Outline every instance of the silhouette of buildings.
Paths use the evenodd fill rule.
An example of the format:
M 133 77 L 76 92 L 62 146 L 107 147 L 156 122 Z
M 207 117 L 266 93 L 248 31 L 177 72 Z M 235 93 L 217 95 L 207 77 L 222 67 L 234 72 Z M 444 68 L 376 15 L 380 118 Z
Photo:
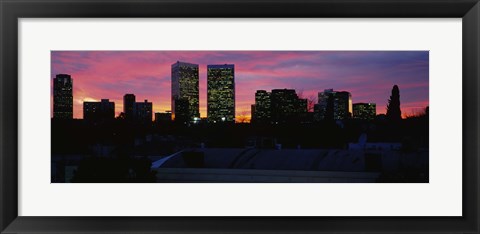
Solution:
M 70 75 L 66 74 L 57 74 L 53 82 L 53 118 L 58 119 L 73 119 L 73 81 Z
M 171 111 L 167 111 L 162 113 L 160 112 L 156 112 L 155 115 L 155 123 L 158 124 L 162 125 L 163 124 L 168 124 L 172 122 L 172 115 Z
M 200 117 L 199 106 L 199 68 L 197 64 L 186 63 L 177 61 L 177 62 L 171 65 L 171 75 L 172 81 L 171 85 L 172 89 L 172 99 L 171 103 L 172 113 L 173 118 L 175 119 L 179 118 L 180 122 L 190 122 Z
M 332 98 L 331 103 L 333 103 L 333 119 L 338 120 L 347 119 L 352 117 L 352 102 L 351 93 L 344 91 L 335 91 L 332 89 L 325 89 L 324 92 L 320 92 L 318 95 L 318 104 L 315 104 L 314 108 L 315 116 L 316 120 L 322 120 L 326 119 L 328 110 L 328 106 L 329 98 Z
M 253 110 L 251 114 L 252 116 L 252 122 L 259 123 L 266 123 L 272 121 L 271 101 L 271 97 L 270 93 L 264 90 L 257 90 L 255 94 L 255 103 L 253 106 Z
M 125 118 L 128 122 L 145 123 L 151 123 L 152 121 L 152 112 L 153 114 L 152 102 L 148 102 L 148 100 L 144 100 L 144 102 L 136 102 L 136 96 L 133 94 L 125 94 L 123 98 L 123 113 Z
M 125 94 L 123 98 L 123 110 L 125 117 L 126 120 L 129 121 L 133 121 L 135 116 L 134 109 L 136 99 L 134 94 Z
M 307 99 L 300 99 L 296 93 L 296 91 L 292 89 L 274 89 L 271 93 L 271 109 L 272 117 L 274 122 L 282 123 L 289 122 L 296 122 L 300 121 L 301 116 L 307 112 Z
M 353 117 L 354 119 L 369 120 L 374 120 L 376 116 L 376 104 L 374 103 L 356 103 L 354 104 L 353 105 Z
M 258 90 L 255 95 L 255 106 L 253 104 L 252 121 L 256 123 L 284 123 L 299 122 L 307 112 L 307 99 L 302 99 L 298 97 L 295 90 L 291 89 L 275 89 L 270 93 L 264 90 Z
M 250 121 L 251 123 L 255 122 L 255 116 L 257 115 L 256 112 L 256 106 L 257 105 L 253 104 L 251 106 L 251 121 Z
M 208 122 L 212 123 L 223 122 L 235 122 L 235 79 L 234 64 L 225 64 L 223 65 L 207 65 L 207 114 Z
M 144 100 L 144 102 L 136 102 L 134 106 L 135 120 L 142 123 L 152 123 L 152 112 L 153 114 L 152 107 L 152 102 L 148 102 L 148 100 Z
M 174 120 L 177 124 L 188 124 L 192 121 L 190 117 L 191 117 L 189 113 L 190 113 L 189 108 L 189 102 L 187 98 L 177 98 L 176 100 L 175 98 L 174 108 L 176 111 L 176 113 L 172 113 L 172 116 Z
M 94 122 L 101 122 L 110 121 L 114 119 L 115 115 L 115 107 L 114 102 L 110 102 L 109 99 L 103 99 L 99 102 L 84 102 L 83 105 L 83 116 L 84 120 Z

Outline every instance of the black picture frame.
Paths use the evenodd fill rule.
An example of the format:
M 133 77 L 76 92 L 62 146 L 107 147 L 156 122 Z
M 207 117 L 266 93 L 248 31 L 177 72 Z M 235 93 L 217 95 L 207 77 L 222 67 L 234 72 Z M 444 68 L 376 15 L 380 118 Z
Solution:
M 96 233 L 219 233 L 273 233 L 388 232 L 392 233 L 415 232 L 479 233 L 479 162 L 478 158 L 479 138 L 479 108 L 480 6 L 477 0 L 261 0 L 257 1 L 247 0 L 145 0 L 141 1 L 129 0 L 112 1 L 74 0 L 0 0 L 0 13 L 1 17 L 0 36 L 1 40 L 0 119 L 0 233 L 7 233 Z M 18 18 L 40 18 L 75 17 L 102 18 L 109 17 L 119 18 L 126 17 L 236 17 L 247 18 L 288 17 L 336 17 L 437 18 L 462 18 L 463 76 L 462 80 L 463 116 L 462 130 L 463 142 L 462 148 L 463 156 L 463 217 L 30 217 L 18 216 L 18 91 Z

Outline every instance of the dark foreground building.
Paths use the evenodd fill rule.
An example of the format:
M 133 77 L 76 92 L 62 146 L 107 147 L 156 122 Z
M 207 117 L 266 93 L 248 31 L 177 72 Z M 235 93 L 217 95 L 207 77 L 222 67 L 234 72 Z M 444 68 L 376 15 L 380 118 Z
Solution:
M 123 100 L 123 111 L 125 115 L 125 119 L 128 121 L 133 121 L 134 119 L 135 114 L 134 112 L 134 108 L 136 100 L 136 98 L 134 94 L 125 94 Z
M 153 107 L 152 102 L 148 102 L 148 100 L 144 100 L 144 102 L 136 102 L 134 106 L 134 110 L 136 122 L 137 121 L 141 123 L 152 123 L 152 109 Z
M 162 125 L 163 124 L 170 124 L 172 121 L 172 113 L 169 111 L 165 111 L 167 112 L 156 112 L 155 115 L 155 123 L 158 124 Z
M 404 153 L 397 151 L 386 150 L 382 151 L 354 150 L 301 149 L 281 149 L 235 148 L 209 148 L 207 149 L 198 149 L 184 150 L 154 162 L 151 169 L 157 171 L 157 182 L 219 182 L 230 183 L 235 182 L 290 183 L 294 182 L 301 183 L 356 183 L 389 182 L 397 180 L 403 181 L 416 180 L 415 182 L 428 182 L 428 173 L 415 178 L 410 178 L 409 175 L 402 174 L 402 170 L 415 171 L 428 171 L 428 152 Z M 393 173 L 393 177 L 389 178 Z
M 376 104 L 374 103 L 356 103 L 354 104 L 353 105 L 353 117 L 354 119 L 369 120 L 374 120 L 376 116 Z
M 318 94 L 318 104 L 316 104 L 314 108 L 315 110 L 315 115 L 317 120 L 323 120 L 329 118 L 328 108 L 329 98 L 331 103 L 332 107 L 333 117 L 334 120 L 339 120 L 348 119 L 352 117 L 352 98 L 350 93 L 345 91 L 335 91 L 332 89 L 327 89 Z
M 257 90 L 255 94 L 255 103 L 256 104 L 252 105 L 252 110 L 251 114 L 253 123 L 270 123 L 272 120 L 271 99 L 271 93 L 264 90 Z
M 109 99 L 103 99 L 99 102 L 84 102 L 83 105 L 83 116 L 84 120 L 92 122 L 101 122 L 110 121 L 114 119 L 115 117 L 115 106 L 114 102 L 110 102 Z

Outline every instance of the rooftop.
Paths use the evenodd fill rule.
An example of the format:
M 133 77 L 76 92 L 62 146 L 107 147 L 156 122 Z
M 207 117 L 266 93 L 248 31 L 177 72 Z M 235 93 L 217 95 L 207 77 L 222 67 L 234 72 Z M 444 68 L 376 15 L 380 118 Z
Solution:
M 201 157 L 203 154 L 203 168 L 243 169 L 278 170 L 318 171 L 348 171 L 352 172 L 359 171 L 364 171 L 365 167 L 363 152 L 356 151 L 338 150 L 306 149 L 285 149 L 281 150 L 269 149 L 243 148 L 210 148 L 206 149 L 197 149 L 185 151 Z M 160 163 L 155 163 L 156 166 L 163 168 L 189 168 L 188 163 L 182 153 L 178 153 Z

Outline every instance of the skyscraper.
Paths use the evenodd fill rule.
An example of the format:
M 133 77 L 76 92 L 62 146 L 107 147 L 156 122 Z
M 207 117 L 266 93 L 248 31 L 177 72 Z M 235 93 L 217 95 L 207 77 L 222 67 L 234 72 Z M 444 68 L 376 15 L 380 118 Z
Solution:
M 171 85 L 172 91 L 171 93 L 172 97 L 171 101 L 172 115 L 174 119 L 178 116 L 180 116 L 183 118 L 187 117 L 189 122 L 195 119 L 200 117 L 199 106 L 199 69 L 198 64 L 194 64 L 182 62 L 177 61 L 177 62 L 171 65 L 171 76 L 172 80 Z M 182 104 L 178 105 L 176 102 L 181 99 Z M 189 103 L 187 107 L 183 106 L 185 101 Z M 177 108 L 181 105 L 181 111 Z
M 153 115 L 155 115 L 155 123 L 161 125 L 166 125 L 171 123 L 172 122 L 171 111 L 167 111 L 162 113 L 161 112 L 157 112 Z
M 356 103 L 354 104 L 353 105 L 353 117 L 354 119 L 371 120 L 375 119 L 376 115 L 376 104 L 374 103 Z
M 318 119 L 322 120 L 326 118 L 325 117 L 327 109 L 328 99 L 329 97 L 333 98 L 333 109 L 334 119 L 337 120 L 347 119 L 352 117 L 352 104 L 351 93 L 344 91 L 335 91 L 332 89 L 325 89 L 324 92 L 320 92 L 318 95 L 318 103 L 315 107 L 315 113 Z
M 208 122 L 235 122 L 235 79 L 234 64 L 225 64 L 223 65 L 207 65 L 207 112 Z
M 255 113 L 252 113 L 252 121 L 258 123 L 263 123 L 271 121 L 271 102 L 270 93 L 264 90 L 257 90 L 255 94 Z
M 114 119 L 115 117 L 115 107 L 114 102 L 110 102 L 109 99 L 103 99 L 99 102 L 84 102 L 83 105 L 83 116 L 84 120 L 96 122 L 101 122 L 110 121 Z
M 134 94 L 125 94 L 123 100 L 123 111 L 125 115 L 125 119 L 129 121 L 135 120 L 134 119 L 134 109 L 135 101 L 136 99 Z
M 53 118 L 58 119 L 73 119 L 73 81 L 70 75 L 66 74 L 57 74 L 53 81 Z

